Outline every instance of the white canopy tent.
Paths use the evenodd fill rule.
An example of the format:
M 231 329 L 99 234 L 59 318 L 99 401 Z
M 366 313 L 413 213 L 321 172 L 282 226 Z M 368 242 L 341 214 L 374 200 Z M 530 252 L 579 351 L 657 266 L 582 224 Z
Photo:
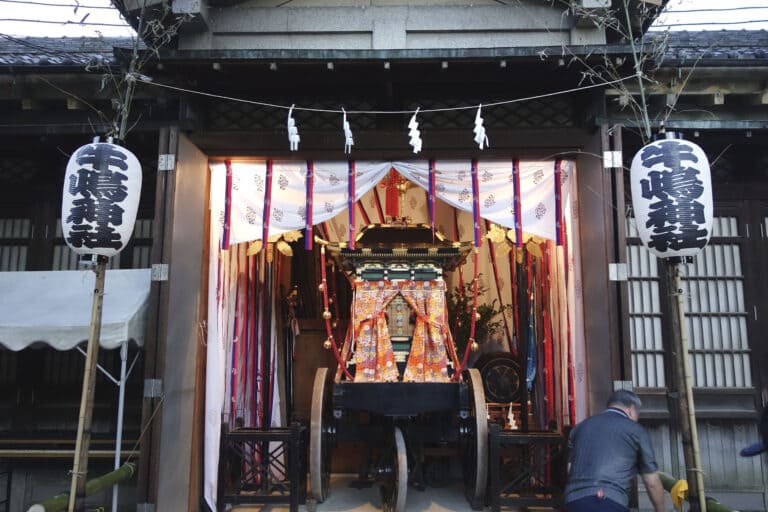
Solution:
M 43 343 L 59 350 L 70 350 L 88 338 L 95 274 L 89 270 L 77 271 L 0 272 L 0 345 L 17 352 L 36 343 Z M 144 341 L 145 322 L 150 280 L 150 269 L 108 270 L 106 274 L 100 347 L 114 350 L 130 339 L 141 347 Z
M 52 271 L 0 272 L 0 345 L 15 352 L 37 344 L 44 344 L 59 350 L 77 349 L 85 353 L 79 345 L 88 339 L 90 326 L 95 274 L 89 270 L 77 271 Z M 118 410 L 114 468 L 119 468 L 122 437 L 125 384 L 135 361 L 127 368 L 127 348 L 131 341 L 140 347 L 144 344 L 147 310 L 150 286 L 150 269 L 132 269 L 128 270 L 108 270 L 105 279 L 100 346 L 106 349 L 120 348 L 121 367 L 119 377 L 115 377 L 102 368 L 98 368 L 118 387 Z M 113 512 L 117 504 L 117 488 L 113 492 Z

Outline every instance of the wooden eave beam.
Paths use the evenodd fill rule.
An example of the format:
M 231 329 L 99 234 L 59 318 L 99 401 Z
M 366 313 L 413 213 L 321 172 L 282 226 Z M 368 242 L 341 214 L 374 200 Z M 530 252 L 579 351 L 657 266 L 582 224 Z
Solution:
M 681 80 L 669 85 L 662 84 L 646 85 L 644 89 L 645 93 L 651 95 L 688 95 L 692 96 L 701 95 L 757 95 L 766 92 L 765 80 L 746 79 L 745 80 L 714 83 L 709 81 L 691 81 L 685 82 Z M 635 83 L 628 81 L 624 90 L 617 88 L 606 88 L 606 95 L 611 96 L 623 95 L 627 90 L 630 94 L 639 95 L 639 89 Z
M 768 105 L 768 87 L 759 92 L 754 95 L 752 99 L 752 104 L 759 105 Z
M 18 100 L 26 98 L 40 101 L 72 99 L 90 101 L 110 100 L 114 96 L 110 90 L 101 88 L 102 74 L 84 74 L 47 75 L 39 74 L 7 75 L 0 75 L 0 100 Z M 134 96 L 137 99 L 157 99 L 157 91 L 138 88 Z

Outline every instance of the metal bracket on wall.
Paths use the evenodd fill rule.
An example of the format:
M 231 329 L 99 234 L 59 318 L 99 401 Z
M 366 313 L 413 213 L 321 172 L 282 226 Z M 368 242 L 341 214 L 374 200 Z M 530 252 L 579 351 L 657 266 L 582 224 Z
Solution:
M 158 171 L 173 171 L 175 167 L 175 154 L 160 154 L 158 157 Z
M 632 381 L 614 380 L 613 383 L 613 391 L 622 390 L 634 391 L 634 387 Z
M 623 167 L 623 156 L 621 151 L 603 151 L 603 165 L 605 169 L 614 168 L 619 168 Z
M 157 398 L 161 397 L 162 393 L 162 379 L 144 379 L 144 387 L 143 398 Z
M 628 281 L 628 272 L 626 263 L 609 263 L 609 281 Z
M 168 281 L 169 268 L 168 264 L 153 264 L 151 268 L 151 281 Z

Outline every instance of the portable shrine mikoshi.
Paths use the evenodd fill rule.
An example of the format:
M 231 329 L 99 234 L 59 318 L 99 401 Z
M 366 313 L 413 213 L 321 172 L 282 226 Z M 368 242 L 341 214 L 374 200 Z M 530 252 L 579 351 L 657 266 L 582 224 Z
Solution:
M 472 249 L 471 243 L 450 242 L 428 226 L 396 223 L 368 225 L 356 238 L 354 245 L 323 243 L 321 254 L 324 261 L 326 249 L 349 277 L 353 290 L 350 326 L 340 348 L 332 335 L 325 274 L 320 288 L 323 292 L 328 336 L 324 346 L 333 350 L 338 365 L 335 371 L 320 367 L 315 375 L 311 408 L 309 469 L 310 475 L 310 501 L 321 502 L 328 496 L 331 455 L 336 441 L 359 441 L 368 443 L 370 456 L 364 476 L 380 483 L 383 508 L 389 511 L 404 512 L 408 483 L 423 485 L 425 476 L 421 456 L 429 446 L 457 446 L 462 454 L 467 496 L 474 509 L 483 507 L 487 478 L 487 413 L 483 385 L 477 368 L 463 370 L 467 358 L 457 354 L 447 323 L 445 271 L 455 269 Z

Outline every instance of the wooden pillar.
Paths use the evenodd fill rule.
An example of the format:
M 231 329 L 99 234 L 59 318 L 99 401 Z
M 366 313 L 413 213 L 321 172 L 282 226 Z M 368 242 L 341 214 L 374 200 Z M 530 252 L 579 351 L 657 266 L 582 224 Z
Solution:
M 632 381 L 631 347 L 628 300 L 626 239 L 625 184 L 623 163 L 621 159 L 609 169 L 611 185 L 611 195 L 609 218 L 613 220 L 611 246 L 614 255 L 612 261 L 616 269 L 616 275 L 610 277 L 615 280 L 612 292 L 613 303 L 617 305 L 613 311 L 613 319 L 612 334 L 615 335 L 617 350 L 613 360 L 613 365 L 616 370 L 615 378 L 622 381 Z M 603 128 L 603 145 L 605 151 L 612 151 L 620 157 L 623 153 L 622 128 L 621 124 Z
M 204 347 L 197 350 L 195 369 L 194 404 L 192 435 L 192 451 L 188 500 L 191 507 L 203 496 L 203 464 L 205 421 L 206 370 L 207 352 L 205 348 L 207 343 L 207 329 L 201 327 L 198 331 L 199 347 Z M 201 287 L 200 297 L 207 298 L 209 287 L 209 270 L 210 244 L 204 242 L 203 247 L 201 273 L 200 277 Z M 206 300 L 200 300 L 198 308 L 198 318 L 207 318 L 208 310 L 208 304 Z M 208 241 L 210 237 L 210 222 L 206 218 L 202 227 L 204 241 Z M 210 212 L 210 194 L 206 194 L 204 212 Z M 205 190 L 210 191 L 210 173 L 206 174 Z
M 151 391 L 162 389 L 148 387 L 147 382 L 161 381 L 164 356 L 164 348 L 161 341 L 165 338 L 168 303 L 168 281 L 158 281 L 153 278 L 150 290 L 145 348 L 144 373 L 145 384 L 141 415 L 140 452 L 137 480 L 137 505 L 146 509 L 156 501 L 157 489 L 157 473 L 159 446 L 159 426 L 161 419 L 162 396 L 146 396 L 152 395 Z M 153 267 L 169 263 L 171 237 L 167 231 L 173 213 L 174 181 L 173 166 L 168 160 L 168 154 L 175 159 L 178 140 L 178 128 L 160 128 L 158 148 L 158 169 L 156 179 L 155 202 L 151 259 Z M 162 164 L 162 168 L 172 170 L 160 170 Z

